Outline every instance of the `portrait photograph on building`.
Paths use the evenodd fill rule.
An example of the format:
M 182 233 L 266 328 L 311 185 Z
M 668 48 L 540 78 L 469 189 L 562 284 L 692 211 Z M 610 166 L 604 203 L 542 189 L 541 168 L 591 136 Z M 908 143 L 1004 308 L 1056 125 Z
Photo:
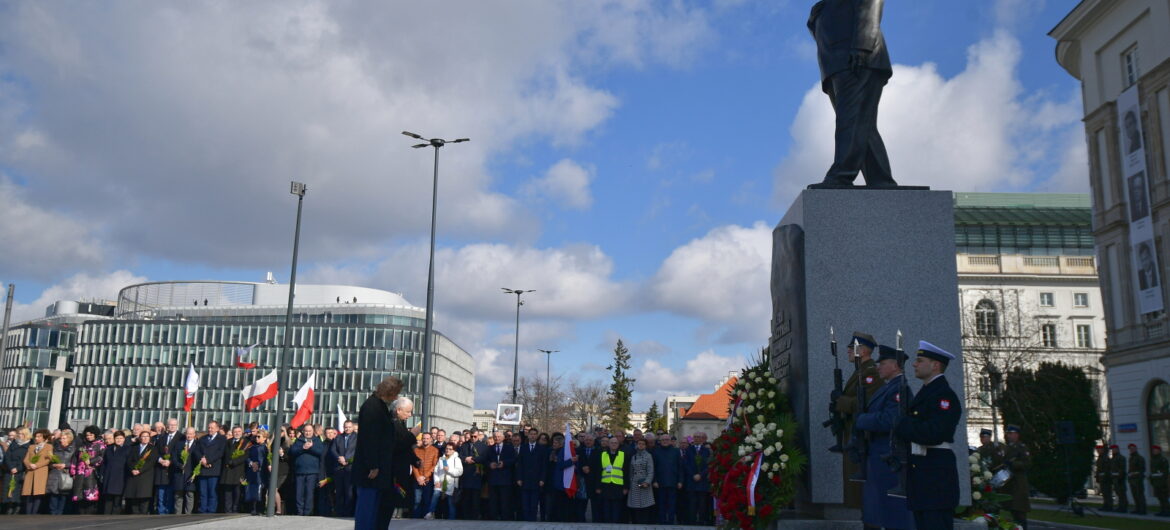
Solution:
M 501 425 L 519 425 L 521 422 L 523 409 L 523 405 L 517 404 L 498 404 L 495 422 Z

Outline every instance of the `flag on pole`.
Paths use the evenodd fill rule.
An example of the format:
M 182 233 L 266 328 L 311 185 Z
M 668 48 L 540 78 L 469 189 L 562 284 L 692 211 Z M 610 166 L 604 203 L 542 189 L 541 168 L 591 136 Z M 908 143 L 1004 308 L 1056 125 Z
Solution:
M 190 412 L 193 406 L 196 392 L 198 391 L 200 378 L 193 368 L 193 364 L 189 364 L 189 371 L 186 377 L 184 389 L 185 396 L 184 407 L 184 411 Z
M 249 362 L 252 349 L 259 345 L 259 342 L 250 346 L 243 348 L 237 348 L 235 354 L 236 366 L 246 369 L 250 369 L 256 367 L 255 363 Z
M 267 400 L 276 397 L 279 389 L 277 378 L 278 374 L 275 369 L 268 374 L 243 389 L 242 394 L 246 411 L 251 411 Z
M 571 499 L 575 498 L 578 487 L 576 472 L 576 466 L 568 466 L 563 473 L 563 485 L 566 495 Z M 570 425 L 566 422 L 565 431 L 565 440 L 563 458 L 567 461 L 572 459 L 575 455 L 575 449 L 572 443 L 573 438 L 570 429 Z
M 338 410 L 338 420 L 337 429 L 339 434 L 344 433 L 344 423 L 348 420 L 344 412 L 340 403 L 339 402 L 337 406 Z
M 290 426 L 294 428 L 298 428 L 308 421 L 313 411 L 314 405 L 314 391 L 315 373 L 313 373 L 300 388 L 294 396 L 293 401 L 297 408 L 297 410 L 290 422 Z

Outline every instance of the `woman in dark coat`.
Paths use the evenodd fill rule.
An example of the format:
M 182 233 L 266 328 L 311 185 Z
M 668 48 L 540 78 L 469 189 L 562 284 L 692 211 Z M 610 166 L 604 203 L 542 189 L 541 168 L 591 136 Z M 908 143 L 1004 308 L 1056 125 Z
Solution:
M 124 491 L 124 496 L 133 514 L 148 515 L 150 510 L 150 503 L 153 496 L 155 462 L 157 458 L 155 445 L 151 443 L 151 432 L 143 430 L 139 435 L 138 443 L 128 448 L 126 484 Z
M 8 449 L 4 452 L 2 480 L 0 484 L 0 496 L 3 506 L 3 512 L 10 515 L 18 513 L 22 498 L 23 483 L 26 471 L 24 460 L 29 450 L 31 440 L 31 431 L 27 428 L 19 428 L 17 432 L 17 439 L 10 442 Z
M 77 448 L 72 430 L 65 429 L 61 431 L 60 437 L 53 445 L 53 455 L 58 462 L 51 465 L 47 488 L 49 496 L 50 515 L 63 515 L 69 507 L 69 501 L 73 491 L 72 479 L 69 468 Z
M 101 486 L 102 496 L 102 514 L 122 514 L 122 500 L 126 481 L 129 451 L 125 444 L 125 434 L 121 431 L 116 431 L 113 437 L 114 443 L 107 447 L 103 458 Z
M 96 515 L 100 493 L 100 483 L 97 471 L 102 464 L 106 448 L 101 438 L 101 429 L 92 425 L 83 429 L 82 438 L 68 471 L 73 478 L 73 498 L 77 504 L 79 514 L 86 515 Z
M 269 438 L 266 430 L 258 430 L 255 436 L 255 444 L 248 448 L 245 466 L 245 478 L 246 484 L 244 492 L 244 500 L 249 506 L 251 515 L 258 515 L 262 504 L 266 502 L 266 486 L 269 480 L 271 467 L 268 457 L 268 448 Z

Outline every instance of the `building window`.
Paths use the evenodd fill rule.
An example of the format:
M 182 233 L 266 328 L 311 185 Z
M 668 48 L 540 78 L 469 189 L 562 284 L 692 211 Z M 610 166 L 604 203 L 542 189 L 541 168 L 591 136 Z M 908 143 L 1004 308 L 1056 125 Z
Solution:
M 1057 329 L 1055 324 L 1049 323 L 1041 325 L 1041 332 L 1042 344 L 1044 347 L 1055 348 L 1057 347 Z
M 1127 88 L 1135 84 L 1140 76 L 1138 49 L 1136 45 L 1123 52 L 1122 62 L 1124 82 L 1125 87 Z
M 999 336 L 998 321 L 998 313 L 995 304 L 990 300 L 984 299 L 977 303 L 975 310 L 976 326 L 976 334 L 982 336 Z
M 1040 292 L 1040 306 L 1045 307 L 1054 307 L 1054 293 L 1048 292 Z
M 1078 324 L 1076 327 L 1076 344 L 1078 348 L 1092 348 L 1092 329 L 1090 324 Z
M 1084 308 L 1089 306 L 1089 298 L 1087 293 L 1074 293 L 1074 307 Z
M 1163 447 L 1170 445 L 1170 384 L 1160 380 L 1151 389 L 1147 399 L 1147 418 L 1149 423 L 1147 431 L 1150 437 L 1149 445 L 1159 445 Z

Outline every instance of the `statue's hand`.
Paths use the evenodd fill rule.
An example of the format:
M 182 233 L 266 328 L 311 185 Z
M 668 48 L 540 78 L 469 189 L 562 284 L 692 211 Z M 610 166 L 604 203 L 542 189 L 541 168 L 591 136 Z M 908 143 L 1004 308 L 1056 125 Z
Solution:
M 855 72 L 867 67 L 870 53 L 869 51 L 860 49 L 853 49 L 850 53 L 850 67 Z

